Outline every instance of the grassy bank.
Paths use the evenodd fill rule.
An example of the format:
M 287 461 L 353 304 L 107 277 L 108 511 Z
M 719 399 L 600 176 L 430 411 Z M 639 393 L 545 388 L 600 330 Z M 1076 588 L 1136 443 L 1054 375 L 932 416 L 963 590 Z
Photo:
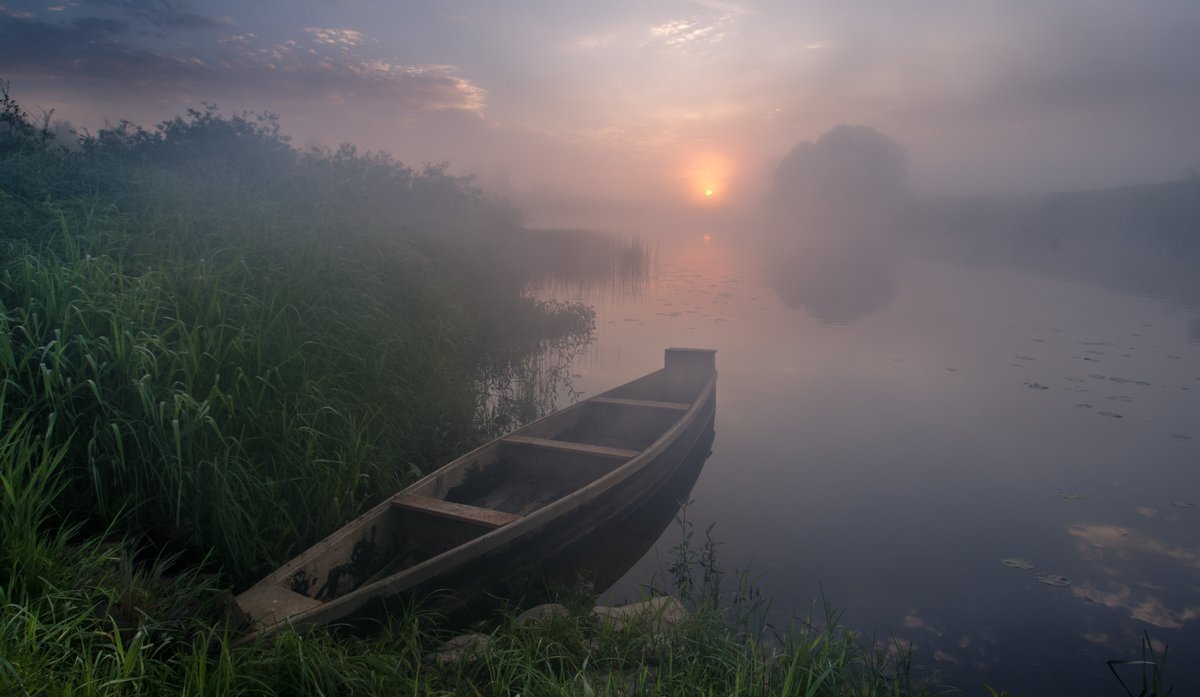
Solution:
M 528 361 L 550 346 L 579 344 L 589 336 L 591 316 L 586 307 L 543 304 L 521 295 L 521 269 L 494 262 L 489 269 L 466 263 L 465 229 L 519 246 L 522 236 L 505 207 L 435 167 L 417 173 L 382 156 L 293 151 L 271 121 L 198 111 L 149 131 L 125 125 L 66 149 L 45 139 L 9 99 L 0 192 L 0 361 L 9 411 L 46 432 L 46 447 L 62 450 L 61 489 L 55 507 L 89 529 L 146 535 L 157 547 L 210 556 L 231 582 L 248 581 L 336 527 L 373 500 L 543 405 L 527 399 Z

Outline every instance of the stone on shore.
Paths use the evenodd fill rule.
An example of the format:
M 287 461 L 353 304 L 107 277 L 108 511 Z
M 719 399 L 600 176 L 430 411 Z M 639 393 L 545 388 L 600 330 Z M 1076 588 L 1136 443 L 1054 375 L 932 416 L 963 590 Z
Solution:
M 638 626 L 656 634 L 662 633 L 679 626 L 689 618 L 689 612 L 679 600 L 668 596 L 657 596 L 646 601 L 613 607 L 597 606 L 593 611 L 603 625 L 615 630 L 619 630 L 632 625 Z

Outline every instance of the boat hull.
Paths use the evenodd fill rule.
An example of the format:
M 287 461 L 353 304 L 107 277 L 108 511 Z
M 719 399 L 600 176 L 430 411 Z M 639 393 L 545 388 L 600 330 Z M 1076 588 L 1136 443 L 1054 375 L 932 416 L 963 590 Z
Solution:
M 330 624 L 361 633 L 377 629 L 388 617 L 414 605 L 457 619 L 494 604 L 514 583 L 587 538 L 602 534 L 637 510 L 669 480 L 714 422 L 716 366 L 711 350 L 668 349 L 664 369 L 563 410 L 469 453 L 404 489 L 236 597 L 255 625 L 243 643 L 286 626 L 301 631 Z M 396 568 L 389 558 L 406 559 L 408 543 L 429 545 Z M 513 492 L 538 491 L 549 500 L 526 503 Z

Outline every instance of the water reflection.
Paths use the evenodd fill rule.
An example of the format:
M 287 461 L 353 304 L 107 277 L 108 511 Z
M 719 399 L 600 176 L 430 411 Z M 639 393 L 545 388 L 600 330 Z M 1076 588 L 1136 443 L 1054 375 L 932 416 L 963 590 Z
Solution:
M 1085 581 L 1072 588 L 1072 594 L 1086 603 L 1126 612 L 1129 617 L 1163 629 L 1179 629 L 1192 620 L 1200 619 L 1200 603 L 1170 597 L 1172 589 L 1140 577 L 1142 569 L 1155 561 L 1176 563 L 1192 570 L 1200 568 L 1200 550 L 1173 544 L 1123 526 L 1108 524 L 1078 523 L 1069 526 L 1069 534 L 1077 541 L 1081 555 L 1095 563 L 1095 567 L 1113 578 L 1102 583 Z M 1139 513 L 1149 518 L 1157 516 L 1158 510 L 1139 506 Z M 1186 502 L 1179 502 L 1182 509 L 1190 506 Z M 1132 574 L 1133 579 L 1121 578 Z
M 793 249 L 775 257 L 769 268 L 770 286 L 789 308 L 802 308 L 815 319 L 828 324 L 851 323 L 877 312 L 891 303 L 895 294 L 897 264 L 896 255 L 881 245 L 860 239 L 847 239 L 821 248 Z
M 707 242 L 695 230 L 661 242 L 662 256 L 644 296 L 597 299 L 598 342 L 571 367 L 579 389 L 596 391 L 656 368 L 664 345 L 710 346 L 720 350 L 722 436 L 696 485 L 687 517 L 698 526 L 716 523 L 724 563 L 759 574 L 781 627 L 821 596 L 847 611 L 846 622 L 868 635 L 895 636 L 915 646 L 914 665 L 948 675 L 946 682 L 980 694 L 982 681 L 1018 694 L 1094 695 L 1114 687 L 1104 661 L 1137 655 L 1143 628 L 1183 656 L 1200 650 L 1200 624 L 1194 617 L 1200 568 L 1187 560 L 1195 547 L 1197 463 L 1200 359 L 1189 329 L 1197 317 L 1173 304 L 1038 275 L 909 258 L 894 266 L 889 299 L 824 312 L 827 318 L 871 312 L 870 320 L 828 331 L 808 312 L 786 312 L 737 236 L 716 229 Z M 605 596 L 615 601 L 630 598 L 662 565 L 652 552 Z M 1169 668 L 1176 686 L 1200 685 L 1200 668 L 1181 661 Z M 812 257 L 836 258 L 836 244 L 818 241 Z M 1036 574 L 1053 574 L 1071 581 L 1067 586 L 1046 585 Z M 668 524 L 660 550 L 672 546 L 676 532 Z
M 603 593 L 642 559 L 673 521 L 684 503 L 688 500 L 693 487 L 710 455 L 715 433 L 711 420 L 700 438 L 672 476 L 646 503 L 615 527 L 577 543 L 576 547 L 555 563 L 546 567 L 543 573 L 548 585 L 577 587 L 582 585 L 597 594 Z

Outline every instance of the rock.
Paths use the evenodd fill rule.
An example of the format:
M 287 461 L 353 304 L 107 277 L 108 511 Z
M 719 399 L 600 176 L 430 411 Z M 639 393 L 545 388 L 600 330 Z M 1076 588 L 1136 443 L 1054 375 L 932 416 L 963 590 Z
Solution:
M 444 643 L 436 653 L 425 656 L 426 661 L 442 664 L 456 663 L 468 659 L 477 657 L 490 649 L 493 640 L 490 636 L 478 633 L 468 633 L 453 638 Z
M 569 611 L 564 605 L 556 603 L 549 603 L 530 608 L 515 618 L 514 623 L 514 627 L 521 627 L 530 624 L 539 624 L 551 619 L 569 617 Z
M 675 628 L 687 620 L 690 614 L 680 601 L 668 596 L 657 596 L 646 601 L 614 607 L 596 607 L 593 611 L 602 624 L 616 630 L 620 630 L 632 624 L 637 624 L 656 634 Z

